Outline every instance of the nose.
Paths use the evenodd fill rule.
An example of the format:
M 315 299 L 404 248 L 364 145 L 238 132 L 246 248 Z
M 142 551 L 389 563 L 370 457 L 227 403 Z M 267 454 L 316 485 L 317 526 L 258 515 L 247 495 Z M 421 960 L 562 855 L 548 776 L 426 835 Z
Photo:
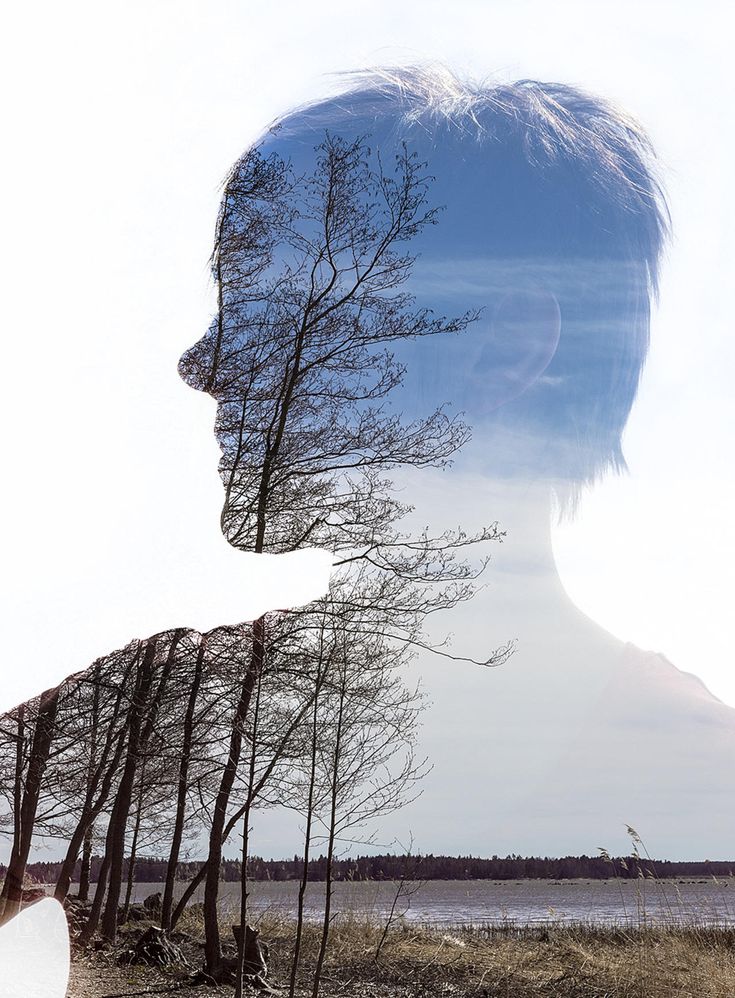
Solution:
M 178 363 L 178 373 L 185 383 L 193 389 L 215 395 L 216 376 L 219 358 L 218 354 L 219 332 L 219 322 L 216 317 L 203 337 L 184 352 L 181 356 Z

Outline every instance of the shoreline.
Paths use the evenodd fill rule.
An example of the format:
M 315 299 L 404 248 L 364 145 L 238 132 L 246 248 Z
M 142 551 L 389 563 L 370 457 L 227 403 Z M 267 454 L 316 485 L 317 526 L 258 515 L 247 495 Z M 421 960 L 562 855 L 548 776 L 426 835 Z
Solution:
M 495 884 L 500 885 L 534 883 L 542 883 L 556 885 L 597 884 L 634 884 L 645 878 L 629 877 L 623 878 L 610 876 L 606 878 L 588 877 L 568 877 L 564 878 L 546 877 L 470 878 L 425 878 L 419 877 L 404 882 L 414 884 L 440 884 L 444 883 L 461 884 Z M 732 876 L 656 876 L 655 881 L 668 884 L 704 884 L 715 883 L 723 885 L 735 885 L 735 871 Z M 398 884 L 402 878 L 369 878 L 357 880 L 334 880 L 332 884 L 348 884 L 352 885 L 369 884 Z M 248 877 L 248 883 L 256 885 L 298 884 L 297 878 L 279 879 L 261 879 Z M 164 881 L 135 879 L 134 886 L 163 886 Z M 54 889 L 55 882 L 33 881 L 33 887 Z M 176 886 L 188 886 L 189 880 L 181 879 L 174 882 Z M 324 879 L 309 879 L 308 884 L 326 884 Z M 241 881 L 223 879 L 220 883 L 238 885 Z M 79 884 L 73 881 L 70 886 L 70 893 L 74 893 Z M 92 881 L 89 888 L 96 888 L 96 882 Z

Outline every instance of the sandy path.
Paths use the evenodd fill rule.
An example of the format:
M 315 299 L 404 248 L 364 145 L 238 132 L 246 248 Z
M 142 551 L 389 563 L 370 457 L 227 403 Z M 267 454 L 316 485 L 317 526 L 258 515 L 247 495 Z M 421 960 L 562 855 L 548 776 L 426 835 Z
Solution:
M 114 996 L 131 995 L 137 992 L 141 995 L 175 995 L 179 994 L 199 998 L 221 998 L 232 995 L 232 988 L 176 988 L 175 982 L 171 977 L 158 972 L 151 968 L 137 967 L 118 967 L 112 962 L 102 961 L 98 955 L 94 960 L 76 959 L 72 964 L 67 998 L 110 998 Z

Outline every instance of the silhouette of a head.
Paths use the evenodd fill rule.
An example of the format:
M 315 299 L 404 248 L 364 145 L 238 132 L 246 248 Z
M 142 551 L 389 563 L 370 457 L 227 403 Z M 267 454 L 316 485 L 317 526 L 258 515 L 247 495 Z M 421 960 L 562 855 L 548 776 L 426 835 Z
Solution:
M 419 158 L 432 178 L 431 201 L 443 207 L 437 224 L 419 233 L 408 249 L 417 259 L 410 287 L 419 303 L 441 314 L 458 314 L 475 307 L 480 314 L 463 334 L 398 347 L 398 357 L 406 366 L 406 406 L 450 402 L 466 413 L 469 424 L 509 422 L 527 442 L 525 468 L 561 482 L 562 503 L 607 470 L 625 468 L 620 438 L 636 393 L 648 346 L 651 302 L 657 290 L 659 262 L 669 223 L 665 201 L 655 175 L 653 150 L 640 125 L 605 101 L 565 85 L 525 80 L 505 85 L 464 83 L 445 68 L 425 67 L 364 73 L 349 77 L 342 93 L 287 114 L 267 132 L 258 147 L 265 161 L 275 156 L 298 173 L 314 170 L 315 149 L 327 135 L 365 139 L 371 154 L 387 165 L 402 148 Z M 223 246 L 241 248 L 241 267 L 246 276 L 252 263 L 242 219 L 222 215 L 214 261 L 215 277 Z M 218 393 L 196 362 L 198 345 L 183 359 L 182 373 L 194 386 Z M 231 172 L 225 193 L 242 185 L 249 160 L 247 152 Z M 257 216 L 248 221 L 251 236 L 257 236 Z M 279 259 L 276 245 L 269 264 Z

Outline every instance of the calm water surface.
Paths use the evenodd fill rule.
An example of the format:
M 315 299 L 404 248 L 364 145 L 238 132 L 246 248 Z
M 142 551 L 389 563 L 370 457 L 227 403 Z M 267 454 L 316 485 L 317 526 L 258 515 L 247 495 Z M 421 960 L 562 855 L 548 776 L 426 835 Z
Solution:
M 520 924 L 579 920 L 603 923 L 677 922 L 692 921 L 735 925 L 735 880 L 654 881 L 539 880 L 509 881 L 429 881 L 419 885 L 407 885 L 410 895 L 399 900 L 397 910 L 410 920 L 448 925 L 494 923 L 506 921 Z M 386 918 L 399 885 L 391 882 L 339 882 L 334 885 L 333 910 L 341 917 L 352 915 Z M 251 886 L 250 905 L 254 917 L 262 913 L 293 914 L 299 885 L 294 882 L 253 882 Z M 323 911 L 323 884 L 311 883 L 305 900 L 307 917 L 318 918 Z M 221 892 L 221 908 L 233 910 L 238 906 L 239 885 L 223 882 Z M 135 891 L 137 901 L 163 888 L 161 884 L 137 884 Z M 201 891 L 194 900 L 201 900 Z

